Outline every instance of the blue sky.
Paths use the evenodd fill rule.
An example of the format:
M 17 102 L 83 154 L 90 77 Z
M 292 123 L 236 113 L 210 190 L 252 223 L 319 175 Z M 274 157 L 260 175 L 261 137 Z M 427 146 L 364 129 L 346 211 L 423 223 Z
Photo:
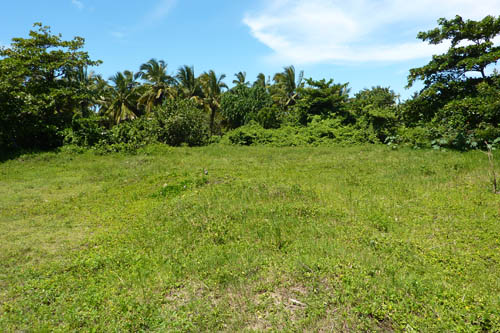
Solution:
M 291 63 L 299 70 L 305 70 L 305 77 L 331 78 L 340 83 L 349 82 L 353 92 L 376 85 L 389 86 L 406 99 L 414 90 L 404 90 L 409 69 L 427 63 L 432 54 L 445 52 L 447 45 L 429 46 L 416 40 L 416 32 L 434 28 L 439 17 L 452 17 L 458 13 L 466 18 L 479 19 L 489 14 L 496 15 L 500 12 L 500 0 L 320 0 L 143 0 L 139 1 L 125 0 L 19 0 L 0 3 L 0 45 L 8 45 L 12 37 L 25 37 L 35 21 L 51 26 L 53 33 L 62 33 L 64 39 L 80 36 L 86 39 L 86 49 L 93 59 L 101 59 L 103 63 L 96 71 L 107 78 L 116 72 L 127 69 L 137 71 L 140 65 L 151 58 L 164 59 L 168 64 L 171 73 L 183 64 L 194 65 L 197 74 L 210 69 L 227 75 L 226 82 L 231 83 L 234 73 L 245 70 L 249 81 L 253 81 L 259 71 L 271 76 Z

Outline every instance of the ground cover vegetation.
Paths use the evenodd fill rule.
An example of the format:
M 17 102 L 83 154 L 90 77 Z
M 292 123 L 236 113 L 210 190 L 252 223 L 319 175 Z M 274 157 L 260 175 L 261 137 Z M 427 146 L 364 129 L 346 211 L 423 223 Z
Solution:
M 198 146 L 219 141 L 235 144 L 301 145 L 306 144 L 322 145 L 344 143 L 388 143 L 394 146 L 404 144 L 417 147 L 447 147 L 459 149 L 483 148 L 500 136 L 500 77 L 495 67 L 500 55 L 500 48 L 492 41 L 500 34 L 500 17 L 488 16 L 479 21 L 464 20 L 459 16 L 452 19 L 439 19 L 437 29 L 419 33 L 418 38 L 432 44 L 450 42 L 448 53 L 434 56 L 427 65 L 409 70 L 408 86 L 423 81 L 423 89 L 404 102 L 388 87 L 365 89 L 351 96 L 348 83 L 337 83 L 330 79 L 315 80 L 304 78 L 304 73 L 289 65 L 271 78 L 261 73 L 252 83 L 243 71 L 235 74 L 231 89 L 225 82 L 226 76 L 212 70 L 196 75 L 194 67 L 185 65 L 171 73 L 165 61 L 152 59 L 142 65 L 137 72 L 124 70 L 106 80 L 92 71 L 101 62 L 92 60 L 83 49 L 84 41 L 80 36 L 65 42 L 60 35 L 53 35 L 49 27 L 36 23 L 28 38 L 14 38 L 11 45 L 0 49 L 0 146 L 3 151 L 53 148 L 68 144 L 111 151 L 136 149 L 152 142 L 180 145 Z
M 247 147 L 222 145 L 194 148 L 169 146 L 154 144 L 130 153 L 99 154 L 91 149 L 79 154 L 72 150 L 24 155 L 0 164 L 0 331 L 229 331 L 354 331 L 495 332 L 500 330 L 500 197 L 490 190 L 488 155 L 478 150 L 466 152 L 403 148 L 395 150 L 383 145 L 363 145 L 339 147 Z

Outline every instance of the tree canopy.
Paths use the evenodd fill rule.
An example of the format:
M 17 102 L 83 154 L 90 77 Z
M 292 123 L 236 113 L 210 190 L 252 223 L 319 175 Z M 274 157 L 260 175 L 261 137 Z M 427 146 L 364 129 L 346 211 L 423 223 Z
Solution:
M 489 65 L 496 64 L 500 57 L 500 46 L 495 46 L 493 40 L 500 32 L 500 17 L 487 16 L 480 21 L 465 20 L 460 16 L 457 15 L 454 19 L 448 20 L 444 18 L 438 20 L 439 27 L 426 32 L 419 32 L 418 38 L 431 44 L 440 44 L 447 41 L 452 44 L 446 53 L 441 55 L 434 55 L 431 61 L 426 65 L 422 67 L 411 69 L 408 78 L 408 86 L 412 86 L 416 80 L 422 80 L 427 88 L 434 84 L 440 83 L 445 84 L 451 81 L 465 81 L 472 77 L 468 75 L 474 72 L 479 74 L 482 80 L 487 78 L 486 69 Z
M 479 143 L 500 137 L 500 77 L 494 68 L 500 58 L 500 47 L 494 44 L 500 32 L 500 17 L 488 16 L 478 22 L 457 17 L 450 19 L 440 18 L 437 28 L 418 34 L 418 38 L 431 44 L 449 43 L 448 52 L 433 56 L 429 64 L 409 70 L 408 87 L 422 80 L 423 88 L 402 104 L 392 88 L 377 86 L 359 91 L 351 97 L 348 83 L 334 83 L 333 79 L 304 78 L 304 73 L 291 65 L 270 76 L 260 72 L 252 83 L 243 70 L 235 73 L 231 88 L 225 83 L 226 75 L 210 69 L 197 76 L 193 66 L 183 65 L 170 74 L 166 60 L 151 58 L 134 71 L 125 69 L 105 80 L 91 70 L 101 62 L 91 60 L 84 48 L 84 38 L 63 40 L 61 35 L 52 34 L 49 27 L 37 22 L 27 38 L 14 38 L 10 46 L 0 49 L 0 148 L 54 148 L 65 142 L 84 145 L 116 145 L 126 147 L 140 143 L 163 142 L 174 145 L 199 145 L 227 132 L 242 127 L 252 128 L 251 135 L 241 129 L 238 142 L 257 142 L 258 129 L 285 129 L 282 133 L 309 133 L 307 139 L 298 142 L 321 142 L 325 139 L 354 142 L 415 142 L 419 144 L 438 141 L 452 147 L 476 147 Z
M 451 145 L 463 147 L 467 142 L 482 142 L 495 139 L 500 133 L 499 125 L 500 115 L 500 109 L 497 103 L 491 102 L 500 95 L 499 77 L 495 67 L 500 57 L 500 46 L 495 45 L 494 40 L 500 33 L 500 17 L 488 16 L 479 21 L 465 20 L 459 16 L 449 20 L 444 18 L 438 20 L 438 27 L 429 31 L 419 33 L 418 38 L 431 44 L 449 43 L 448 51 L 440 55 L 434 55 L 429 63 L 422 67 L 411 69 L 408 78 L 408 86 L 412 86 L 417 81 L 423 81 L 424 85 L 422 91 L 407 102 L 400 115 L 406 126 L 425 126 L 432 129 L 436 137 L 441 137 L 440 142 L 446 142 Z
M 90 83 L 83 74 L 89 66 L 97 66 L 101 62 L 91 60 L 87 52 L 82 51 L 84 40 L 80 36 L 68 41 L 62 40 L 62 35 L 53 35 L 49 27 L 36 22 L 34 26 L 37 30 L 30 31 L 29 38 L 13 38 L 11 45 L 0 49 L 0 95 L 3 95 L 0 115 L 2 123 L 0 137 L 4 145 L 16 147 L 53 147 L 59 145 L 62 141 L 59 131 L 70 124 L 74 115 L 82 112 L 81 105 L 85 103 L 92 98 L 92 92 L 89 87 Z

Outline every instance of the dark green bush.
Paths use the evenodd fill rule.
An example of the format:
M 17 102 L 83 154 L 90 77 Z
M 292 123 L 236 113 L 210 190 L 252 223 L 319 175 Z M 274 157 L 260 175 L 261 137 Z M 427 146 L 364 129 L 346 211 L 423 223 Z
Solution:
M 378 87 L 374 87 L 370 89 L 365 89 L 355 94 L 355 97 L 350 100 L 349 105 L 350 110 L 359 128 L 361 128 L 371 137 L 377 137 L 371 142 L 384 142 L 387 138 L 395 135 L 397 124 L 397 117 L 396 112 L 397 108 L 396 99 L 397 95 L 393 91 L 388 88 Z
M 261 109 L 253 116 L 253 120 L 260 124 L 263 128 L 269 129 L 274 128 L 279 128 L 281 123 L 281 116 L 282 112 L 280 108 L 274 105 L 270 107 L 265 107 Z
M 199 108 L 193 101 L 187 100 L 178 100 L 176 101 L 168 101 L 161 107 L 156 109 L 154 117 L 159 128 L 157 140 L 172 146 L 177 146 L 184 144 L 191 146 L 199 146 L 207 143 L 209 136 L 209 121 L 205 112 Z
M 331 117 L 341 117 L 345 120 L 349 120 L 349 114 L 346 108 L 346 104 L 348 100 L 348 91 L 347 84 L 334 84 L 332 79 L 328 81 L 324 79 L 318 81 L 311 79 L 306 79 L 307 85 L 298 89 L 298 94 L 300 98 L 292 111 L 300 124 L 305 125 L 310 122 L 311 122 L 314 116 L 319 116 L 323 119 Z
M 252 120 L 256 120 L 264 126 L 277 127 L 276 124 L 275 119 L 269 120 L 270 117 L 277 118 L 267 110 L 265 113 L 259 115 L 259 111 L 265 108 L 270 108 L 273 103 L 272 99 L 266 88 L 258 85 L 251 87 L 243 85 L 238 85 L 223 95 L 221 101 L 220 113 L 227 122 L 230 128 L 236 128 L 245 124 L 246 124 Z M 262 118 L 262 122 L 257 119 Z
M 104 125 L 106 118 L 95 115 L 92 115 L 87 118 L 79 117 L 75 117 L 72 122 L 72 126 L 63 131 L 65 144 L 74 145 L 84 147 L 92 147 L 102 141 L 106 141 L 109 136 L 109 132 Z

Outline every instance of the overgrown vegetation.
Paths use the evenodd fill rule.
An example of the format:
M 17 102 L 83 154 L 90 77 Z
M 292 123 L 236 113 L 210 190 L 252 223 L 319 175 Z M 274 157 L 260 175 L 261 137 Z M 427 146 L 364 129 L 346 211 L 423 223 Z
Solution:
M 31 31 L 29 38 L 14 38 L 12 46 L 0 50 L 0 148 L 10 150 L 58 147 L 64 142 L 106 150 L 135 149 L 153 142 L 160 142 L 172 145 L 199 145 L 219 141 L 240 144 L 272 143 L 279 145 L 330 143 L 387 143 L 391 145 L 430 146 L 463 150 L 486 147 L 484 142 L 492 142 L 500 136 L 500 77 L 494 66 L 500 57 L 500 48 L 492 41 L 500 34 L 500 17 L 487 16 L 481 21 L 463 20 L 459 15 L 452 20 L 440 19 L 438 28 L 417 34 L 419 39 L 434 44 L 450 41 L 451 45 L 447 53 L 435 56 L 426 66 L 409 70 L 408 86 L 422 80 L 424 88 L 403 103 L 389 87 L 376 87 L 363 90 L 351 96 L 348 84 L 325 80 L 304 79 L 304 73 L 290 66 L 270 78 L 261 73 L 251 85 L 244 72 L 237 73 L 230 89 L 224 81 L 226 77 L 211 70 L 196 76 L 193 66 L 183 66 L 170 75 L 166 61 L 152 59 L 142 65 L 137 73 L 126 70 L 111 77 L 108 82 L 87 69 L 100 63 L 90 60 L 86 52 L 81 51 L 84 41 L 80 36 L 71 41 L 63 41 L 60 36 L 52 35 L 48 27 L 36 24 L 38 31 Z M 290 132 L 296 133 L 290 139 L 280 136 Z M 266 130 L 257 129 L 256 123 Z

